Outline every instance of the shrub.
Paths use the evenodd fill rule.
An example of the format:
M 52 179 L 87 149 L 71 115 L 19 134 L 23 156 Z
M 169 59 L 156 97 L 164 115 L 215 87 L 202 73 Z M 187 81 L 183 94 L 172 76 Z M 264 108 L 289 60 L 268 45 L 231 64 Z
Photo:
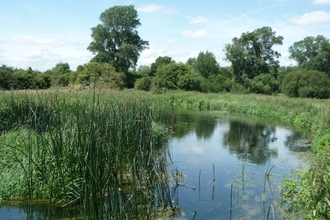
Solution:
M 194 90 L 199 88 L 199 77 L 194 75 L 190 66 L 187 65 L 182 63 L 174 63 L 174 62 L 169 64 L 158 67 L 156 74 L 157 75 L 153 78 L 152 89 L 153 91 L 157 92 L 167 90 Z
M 134 87 L 139 90 L 149 91 L 151 87 L 152 81 L 151 77 L 147 76 L 136 80 L 135 84 L 134 82 Z
M 279 84 L 279 83 L 272 74 L 261 74 L 255 77 L 251 80 L 250 91 L 253 93 L 265 94 L 270 95 L 276 92 L 277 92 Z
M 329 87 L 330 85 L 330 81 L 329 77 L 325 73 L 314 70 L 307 70 L 303 69 L 301 70 L 293 71 L 284 76 L 281 88 L 283 93 L 290 97 L 313 98 L 330 98 L 330 91 Z

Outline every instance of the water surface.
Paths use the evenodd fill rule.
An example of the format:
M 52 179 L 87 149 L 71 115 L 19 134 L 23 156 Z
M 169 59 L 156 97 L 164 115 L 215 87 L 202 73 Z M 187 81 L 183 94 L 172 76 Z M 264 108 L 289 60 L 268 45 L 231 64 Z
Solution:
M 174 135 L 171 142 L 172 162 L 170 166 L 174 179 L 172 187 L 173 202 L 182 208 L 184 213 L 177 216 L 189 219 L 263 219 L 267 218 L 269 207 L 275 210 L 270 212 L 271 218 L 274 214 L 276 219 L 282 219 L 275 205 L 280 205 L 279 194 L 279 188 L 282 178 L 290 175 L 291 171 L 299 169 L 304 163 L 301 158 L 302 152 L 310 151 L 310 145 L 301 145 L 300 142 L 309 143 L 306 134 L 297 131 L 286 125 L 280 125 L 273 122 L 245 116 L 233 116 L 216 112 L 206 112 L 198 113 L 187 112 L 178 114 L 174 124 Z M 182 175 L 175 175 L 177 173 Z

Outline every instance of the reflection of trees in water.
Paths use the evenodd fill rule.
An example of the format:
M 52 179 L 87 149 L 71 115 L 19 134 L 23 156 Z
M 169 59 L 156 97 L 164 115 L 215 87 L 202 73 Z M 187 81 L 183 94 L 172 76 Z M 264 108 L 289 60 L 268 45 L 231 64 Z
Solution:
M 212 135 L 214 132 L 215 128 L 217 124 L 216 125 L 216 121 L 214 118 L 206 117 L 200 117 L 196 119 L 196 125 L 195 132 L 198 139 L 209 139 Z
M 175 137 L 180 138 L 185 136 L 190 133 L 194 131 L 198 139 L 209 139 L 212 135 L 214 132 L 215 127 L 216 129 L 217 122 L 214 117 L 214 116 L 206 114 L 201 114 L 200 112 L 196 112 L 194 113 L 183 113 L 177 114 L 173 121 L 174 127 L 173 129 Z
M 284 145 L 291 151 L 296 152 L 307 152 L 311 150 L 312 143 L 311 142 L 308 138 L 307 140 L 307 136 L 305 133 L 294 131 L 292 131 L 292 134 L 287 136 L 286 137 L 286 141 L 284 141 Z
M 174 132 L 173 136 L 179 138 L 181 138 L 185 136 L 194 130 L 195 125 L 192 122 L 193 118 L 194 117 L 188 114 L 176 114 L 174 118 L 173 119 L 173 132 Z
M 267 144 L 276 140 L 275 131 L 275 127 L 267 126 L 259 124 L 249 124 L 237 121 L 229 121 L 229 130 L 224 134 L 223 141 L 223 146 L 228 147 L 230 154 L 237 154 L 237 157 L 242 160 L 245 159 L 251 163 L 262 164 L 266 162 L 273 157 L 277 157 L 277 150 L 269 149 Z

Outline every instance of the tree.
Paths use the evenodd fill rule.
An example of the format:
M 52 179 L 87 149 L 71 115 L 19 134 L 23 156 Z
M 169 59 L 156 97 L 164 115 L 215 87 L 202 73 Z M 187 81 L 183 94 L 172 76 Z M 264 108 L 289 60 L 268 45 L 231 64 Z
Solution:
M 219 73 L 215 75 L 211 75 L 207 78 L 203 78 L 203 79 L 201 83 L 201 90 L 204 92 L 210 92 L 214 93 L 225 92 L 230 92 L 232 88 L 235 83 L 233 79 L 231 67 L 220 67 L 219 69 Z
M 219 66 L 213 53 L 206 51 L 205 53 L 201 51 L 196 59 L 195 65 L 195 69 L 205 78 L 207 78 L 211 75 L 217 75 L 219 72 Z M 193 62 L 191 59 L 190 62 Z
M 153 79 L 153 87 L 152 89 L 156 92 L 160 92 L 164 90 L 175 90 L 179 89 L 186 90 L 199 90 L 200 81 L 199 77 L 194 75 L 191 67 L 185 64 L 172 62 L 172 63 L 166 65 L 162 65 L 162 66 L 158 68 L 155 76 Z
M 51 71 L 52 77 L 52 83 L 53 85 L 68 86 L 70 79 L 70 74 L 71 72 L 70 67 L 68 63 L 64 63 L 60 62 L 55 65 L 55 67 L 53 67 Z
M 226 60 L 232 63 L 233 70 L 236 78 L 236 81 L 243 84 L 243 80 L 242 76 L 246 74 L 248 78 L 252 79 L 256 76 L 260 74 L 264 74 L 271 73 L 276 74 L 279 67 L 279 62 L 277 59 L 282 55 L 278 52 L 273 50 L 272 47 L 275 45 L 282 45 L 283 40 L 283 36 L 276 36 L 276 32 L 272 31 L 271 27 L 263 27 L 250 32 L 242 33 L 241 38 L 232 38 L 232 44 L 226 44 L 224 51 L 226 56 Z
M 105 62 L 114 66 L 117 72 L 128 72 L 129 68 L 135 68 L 138 59 L 141 52 L 148 47 L 149 43 L 141 39 L 136 29 L 140 25 L 137 12 L 132 5 L 128 6 L 115 6 L 108 9 L 101 13 L 100 18 L 101 23 L 95 27 L 92 28 L 92 33 L 91 35 L 94 40 L 90 44 L 88 48 L 92 53 L 97 55 L 91 60 L 98 62 Z
M 90 63 L 84 65 L 82 70 L 78 73 L 75 84 L 80 84 L 83 86 L 88 86 L 92 84 L 100 88 L 121 89 L 125 88 L 125 78 L 126 76 L 122 73 L 120 73 L 116 72 L 115 68 L 109 64 L 105 63 L 89 62 Z
M 53 67 L 51 71 L 53 75 L 54 74 L 62 74 L 69 73 L 71 72 L 70 67 L 68 63 L 64 63 L 60 62 L 61 63 L 58 63 L 54 66 L 56 67 Z
M 144 76 L 149 76 L 151 71 L 150 67 L 146 65 L 140 65 L 137 70 L 136 73 L 138 75 L 143 77 Z
M 155 62 L 151 64 L 150 71 L 150 75 L 153 76 L 156 74 L 158 68 L 164 65 L 171 64 L 169 63 L 173 63 L 175 62 L 171 57 L 167 56 L 159 56 L 155 61 Z
M 12 75 L 14 71 L 12 67 L 9 67 L 5 65 L 2 65 L 0 68 L 0 90 L 7 90 L 11 89 L 12 85 L 12 83 L 11 83 L 13 79 L 12 80 L 13 76 Z
M 134 85 L 134 89 L 135 88 L 139 90 L 143 90 L 148 91 L 151 89 L 152 81 L 151 77 L 149 76 L 144 76 L 144 77 L 137 79 Z
M 291 46 L 289 48 L 290 58 L 294 59 L 298 64 L 298 66 L 303 68 L 317 70 L 326 73 L 330 75 L 330 43 L 329 39 L 325 38 L 324 36 L 318 35 L 317 37 L 313 37 L 309 36 L 300 41 L 296 42 Z
M 186 64 L 191 66 L 195 68 L 196 62 L 196 58 L 195 57 L 191 58 L 192 57 L 188 58 L 188 61 L 187 59 Z
M 290 97 L 313 98 L 330 98 L 330 78 L 326 73 L 315 70 L 310 70 L 303 69 L 297 70 L 286 74 L 282 82 L 281 88 L 283 93 Z

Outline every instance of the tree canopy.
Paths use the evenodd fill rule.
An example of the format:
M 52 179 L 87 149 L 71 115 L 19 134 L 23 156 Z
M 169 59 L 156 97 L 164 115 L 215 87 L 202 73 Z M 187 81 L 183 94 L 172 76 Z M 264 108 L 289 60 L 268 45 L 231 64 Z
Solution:
M 279 66 L 279 62 L 277 59 L 282 55 L 278 52 L 273 50 L 273 45 L 282 45 L 283 41 L 283 36 L 276 36 L 276 32 L 272 31 L 271 27 L 263 27 L 250 32 L 242 33 L 241 38 L 232 38 L 232 44 L 226 44 L 224 51 L 225 51 L 226 60 L 232 63 L 233 70 L 236 77 L 236 81 L 243 84 L 243 75 L 246 74 L 248 78 L 252 79 L 256 76 L 264 73 L 276 73 Z
M 194 75 L 193 74 L 192 68 L 188 65 L 182 63 L 178 63 L 172 62 L 169 64 L 160 66 L 157 70 L 155 77 L 153 79 L 153 90 L 156 92 L 161 92 L 165 90 L 179 90 L 177 89 L 190 91 L 195 90 L 195 91 L 199 90 L 199 86 L 200 82 L 198 77 Z
M 207 78 L 211 75 L 215 75 L 219 73 L 219 64 L 218 64 L 214 55 L 212 52 L 206 51 L 205 53 L 201 51 L 196 59 L 195 65 L 195 69 L 204 77 Z M 192 62 L 192 60 L 189 61 Z
M 164 65 L 165 65 L 175 62 L 171 57 L 167 56 L 159 56 L 155 61 L 155 62 L 151 64 L 150 71 L 150 75 L 153 76 L 156 74 L 158 68 Z
M 289 48 L 290 58 L 294 59 L 298 64 L 298 66 L 303 68 L 316 70 L 330 74 L 330 43 L 329 39 L 325 38 L 324 36 L 319 35 L 316 37 L 311 36 L 307 37 L 300 41 L 296 42 L 291 46 Z
M 300 69 L 300 70 L 293 71 L 285 75 L 281 86 L 283 93 L 290 97 L 313 98 L 330 98 L 330 78 L 326 73 L 315 70 Z
M 94 40 L 90 44 L 87 49 L 97 55 L 92 60 L 92 61 L 109 63 L 114 66 L 117 72 L 128 72 L 128 68 L 135 68 L 140 54 L 143 50 L 147 48 L 149 44 L 148 41 L 142 40 L 137 31 L 136 28 L 141 25 L 138 18 L 138 14 L 133 5 L 128 6 L 115 6 L 108 9 L 101 13 L 100 18 L 101 23 L 95 27 L 92 28 L 92 33 L 91 35 Z

